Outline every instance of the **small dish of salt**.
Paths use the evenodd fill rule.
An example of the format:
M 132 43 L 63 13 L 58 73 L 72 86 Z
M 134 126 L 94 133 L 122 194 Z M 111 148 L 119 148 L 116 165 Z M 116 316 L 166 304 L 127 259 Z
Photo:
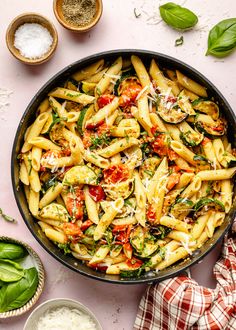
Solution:
M 58 41 L 58 37 L 57 32 L 53 24 L 45 17 L 41 15 L 34 13 L 26 13 L 16 17 L 10 24 L 7 30 L 6 35 L 6 42 L 9 50 L 15 58 L 26 64 L 34 65 L 43 63 L 50 59 L 54 53 L 56 49 Z
M 99 322 L 96 318 L 94 314 L 86 307 L 82 304 L 77 301 L 71 299 L 61 298 L 57 298 L 46 301 L 40 305 L 31 313 L 26 322 L 23 330 L 59 330 L 57 329 L 66 330 L 103 330 Z

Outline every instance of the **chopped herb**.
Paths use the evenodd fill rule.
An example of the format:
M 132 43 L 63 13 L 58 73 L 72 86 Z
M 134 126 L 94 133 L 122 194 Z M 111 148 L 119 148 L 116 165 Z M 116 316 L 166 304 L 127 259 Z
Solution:
M 3 213 L 2 209 L 0 207 L 0 215 L 4 220 L 9 222 L 16 223 L 17 221 L 13 218 Z
M 111 138 L 106 134 L 103 134 L 99 137 L 92 137 L 91 139 L 91 143 L 90 150 L 96 149 L 98 146 L 102 146 L 107 145 L 111 142 Z
M 102 93 L 100 89 L 100 88 L 97 87 L 96 90 L 98 96 L 100 96 Z
M 136 18 L 139 18 L 141 15 L 141 13 L 137 13 L 137 9 L 135 7 L 134 10 L 134 14 Z
M 133 207 L 132 203 L 128 200 L 124 200 L 124 205 L 128 205 L 132 207 Z
M 184 39 L 182 35 L 181 37 L 175 40 L 175 45 L 176 47 L 179 46 L 183 45 L 184 41 Z
M 145 170 L 143 171 L 151 177 L 153 176 L 153 172 L 149 170 Z
M 71 253 L 70 247 L 69 244 L 70 243 L 64 244 L 59 243 L 57 244 L 60 249 L 63 250 L 63 251 L 65 255 Z

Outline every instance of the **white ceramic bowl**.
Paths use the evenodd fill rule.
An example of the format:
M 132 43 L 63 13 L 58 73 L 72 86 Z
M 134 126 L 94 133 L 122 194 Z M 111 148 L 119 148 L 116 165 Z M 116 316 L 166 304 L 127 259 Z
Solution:
M 37 323 L 39 319 L 46 311 L 51 310 L 62 307 L 67 307 L 73 309 L 77 309 L 81 311 L 85 314 L 91 317 L 96 326 L 95 330 L 102 330 L 102 328 L 99 322 L 96 318 L 94 314 L 86 307 L 82 304 L 77 301 L 71 299 L 61 298 L 58 298 L 54 299 L 48 300 L 38 306 L 29 316 L 27 320 L 23 329 L 24 330 L 28 330 L 37 329 Z M 63 328 L 60 329 L 63 330 Z

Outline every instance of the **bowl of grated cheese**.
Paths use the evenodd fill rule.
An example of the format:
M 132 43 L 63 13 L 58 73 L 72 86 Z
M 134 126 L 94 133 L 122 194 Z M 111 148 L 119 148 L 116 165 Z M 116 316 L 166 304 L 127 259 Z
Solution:
M 51 58 L 55 51 L 57 47 L 58 41 L 58 37 L 56 29 L 52 23 L 45 17 L 36 13 L 25 13 L 16 17 L 9 25 L 6 32 L 6 43 L 9 50 L 14 57 L 22 62 L 26 64 L 33 65 L 41 64 L 45 62 Z
M 65 330 L 103 330 L 99 322 L 96 318 L 94 314 L 86 307 L 82 304 L 76 301 L 71 299 L 61 298 L 57 298 L 46 301 L 38 306 L 30 315 L 27 320 L 23 329 L 24 330 L 54 330 L 58 329 Z

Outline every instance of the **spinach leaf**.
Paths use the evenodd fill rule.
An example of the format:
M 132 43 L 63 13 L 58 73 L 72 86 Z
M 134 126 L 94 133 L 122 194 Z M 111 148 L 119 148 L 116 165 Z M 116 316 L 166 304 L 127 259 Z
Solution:
M 25 270 L 25 275 L 20 281 L 8 284 L 3 286 L 0 290 L 0 312 L 4 312 L 21 307 L 28 301 L 32 298 L 37 288 L 38 284 L 38 273 L 35 267 Z
M 10 243 L 0 242 L 0 259 L 9 259 L 13 260 L 18 259 L 24 257 L 27 253 L 27 252 L 24 247 L 19 245 Z
M 229 18 L 231 19 L 227 19 L 220 22 L 211 29 L 208 36 L 208 49 L 206 55 L 210 54 L 217 57 L 222 57 L 226 56 L 232 52 L 236 47 L 236 18 Z
M 198 17 L 191 11 L 188 9 L 184 7 L 182 7 L 174 3 L 170 2 L 167 3 L 159 7 L 161 17 L 167 24 L 176 29 L 180 29 L 183 30 L 191 28 L 196 25 L 198 21 Z
M 24 276 L 24 271 L 22 267 L 18 264 L 10 260 L 6 260 L 0 260 L 0 280 L 5 282 L 9 282 L 18 281 Z

